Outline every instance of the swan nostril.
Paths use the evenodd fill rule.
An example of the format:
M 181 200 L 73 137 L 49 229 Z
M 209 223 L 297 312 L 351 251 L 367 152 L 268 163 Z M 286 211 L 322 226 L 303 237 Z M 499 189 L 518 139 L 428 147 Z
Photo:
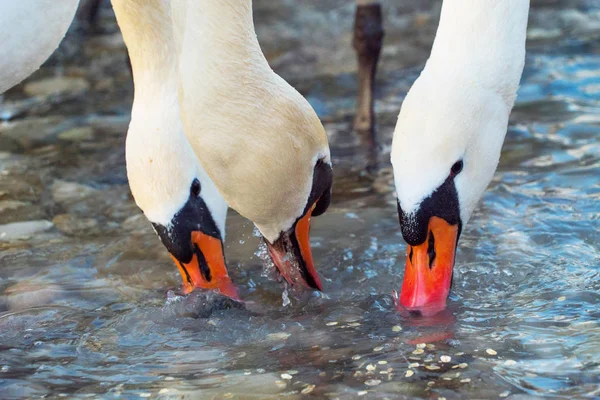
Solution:
M 463 160 L 460 160 L 458 161 L 452 165 L 451 170 L 451 176 L 453 177 L 459 174 L 463 169 L 464 164 Z
M 409 315 L 412 317 L 420 317 L 422 316 L 422 312 L 419 310 L 409 310 Z
M 429 266 L 430 270 L 433 266 L 433 263 L 436 257 L 435 244 L 435 239 L 432 231 L 430 231 L 429 234 L 428 243 L 428 247 L 427 251 L 429 259 Z
M 408 246 L 410 247 L 409 258 L 409 259 L 412 265 L 413 259 L 413 246 Z

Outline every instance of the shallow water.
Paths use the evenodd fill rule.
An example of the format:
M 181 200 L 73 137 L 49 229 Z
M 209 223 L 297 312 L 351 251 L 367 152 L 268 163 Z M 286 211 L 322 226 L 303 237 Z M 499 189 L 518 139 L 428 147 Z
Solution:
M 400 103 L 427 55 L 437 21 L 439 2 L 401 3 L 386 0 L 386 48 L 383 56 L 377 107 L 382 152 L 378 172 L 366 172 L 367 153 L 350 129 L 355 89 L 353 52 L 349 44 L 352 4 L 344 1 L 315 2 L 300 10 L 290 1 L 256 3 L 259 38 L 274 67 L 303 92 L 317 109 L 330 136 L 336 176 L 333 203 L 326 215 L 313 219 L 312 244 L 326 293 L 289 293 L 291 304 L 283 307 L 283 285 L 263 275 L 263 260 L 251 224 L 231 212 L 228 223 L 227 254 L 230 273 L 248 304 L 243 309 L 201 292 L 180 299 L 169 290 L 179 284 L 178 273 L 149 225 L 133 203 L 127 186 L 123 145 L 132 93 L 124 52 L 108 7 L 102 11 L 102 31 L 85 39 L 74 30 L 55 57 L 28 81 L 5 95 L 0 114 L 5 121 L 0 127 L 0 284 L 0 398 L 77 396 L 81 397 L 244 398 L 314 397 L 337 398 L 523 398 L 534 396 L 576 398 L 600 396 L 600 141 L 600 51 L 600 5 L 593 1 L 533 2 L 527 67 L 498 172 L 462 236 L 448 311 L 431 318 L 403 318 L 393 308 L 392 291 L 401 287 L 405 247 L 398 228 L 388 160 L 389 143 Z

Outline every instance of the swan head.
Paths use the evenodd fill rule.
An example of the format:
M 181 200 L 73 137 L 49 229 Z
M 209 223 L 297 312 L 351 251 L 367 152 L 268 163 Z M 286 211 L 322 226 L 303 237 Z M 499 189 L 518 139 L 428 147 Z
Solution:
M 214 289 L 234 299 L 238 299 L 238 293 L 227 272 L 223 246 L 227 205 L 191 150 L 182 131 L 177 129 L 177 120 L 167 129 L 154 128 L 154 135 L 148 133 L 149 120 L 143 120 L 139 124 L 137 119 L 132 119 L 126 142 L 127 173 L 131 190 L 136 203 L 144 213 L 170 254 L 181 274 L 183 282 L 183 291 L 186 295 L 197 287 L 205 289 Z M 137 134 L 142 129 L 145 134 Z
M 271 70 L 257 46 L 257 56 L 263 61 L 251 69 L 240 68 L 238 62 L 228 64 L 226 57 L 209 57 L 204 54 L 196 60 L 188 59 L 180 63 L 182 82 L 180 93 L 184 131 L 193 149 L 231 208 L 252 222 L 260 232 L 277 270 L 289 284 L 321 291 L 322 285 L 314 266 L 309 237 L 311 217 L 324 213 L 329 204 L 332 184 L 332 166 L 326 132 L 313 108 L 306 99 L 285 81 Z M 220 61 L 217 68 L 211 65 L 202 66 L 207 74 L 215 73 L 215 79 L 197 79 L 197 64 L 216 60 Z M 198 46 L 182 51 L 188 58 L 198 52 Z M 209 51 L 216 46 L 208 46 Z
M 461 232 L 490 181 L 498 165 L 502 144 L 506 133 L 508 118 L 514 99 L 508 101 L 500 93 L 477 85 L 467 78 L 460 79 L 461 74 L 456 74 L 455 78 L 442 81 L 428 75 L 427 67 L 410 90 L 403 104 L 394 134 L 391 158 L 393 166 L 400 226 L 403 237 L 408 245 L 404 280 L 398 305 L 410 309 L 418 309 L 422 312 L 434 313 L 444 308 L 451 286 L 456 249 Z

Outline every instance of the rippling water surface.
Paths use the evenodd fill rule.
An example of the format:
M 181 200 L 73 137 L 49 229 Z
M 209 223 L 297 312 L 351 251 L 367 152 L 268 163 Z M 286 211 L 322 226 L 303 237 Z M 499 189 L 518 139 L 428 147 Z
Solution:
M 227 254 L 230 273 L 248 304 L 244 309 L 204 292 L 180 298 L 169 291 L 180 283 L 177 271 L 129 194 L 124 165 L 124 140 L 132 91 L 124 50 L 109 7 L 103 8 L 99 32 L 86 36 L 74 30 L 45 68 L 4 96 L 0 110 L 0 236 L 0 398 L 30 397 L 277 398 L 505 398 L 519 399 L 534 395 L 568 398 L 600 397 L 600 51 L 600 5 L 594 1 L 533 1 L 526 71 L 497 174 L 461 238 L 449 310 L 432 318 L 403 318 L 394 310 L 391 293 L 401 286 L 405 246 L 398 228 L 391 183 L 389 145 L 400 103 L 426 58 L 439 15 L 439 2 L 385 2 L 387 35 L 380 76 L 377 109 L 381 151 L 378 171 L 366 172 L 369 156 L 350 128 L 355 91 L 354 58 L 350 44 L 353 4 L 343 1 L 308 2 L 301 8 L 292 1 L 256 1 L 258 33 L 271 65 L 305 94 L 320 114 L 330 137 L 336 177 L 333 203 L 326 215 L 313 219 L 312 244 L 326 293 L 289 293 L 291 304 L 283 306 L 283 285 L 263 275 L 263 253 L 250 223 L 231 212 L 228 222 Z

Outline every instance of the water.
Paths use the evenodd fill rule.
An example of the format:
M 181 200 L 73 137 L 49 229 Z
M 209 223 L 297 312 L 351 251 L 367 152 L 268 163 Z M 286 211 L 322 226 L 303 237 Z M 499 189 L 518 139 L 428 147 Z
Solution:
M 259 242 L 250 224 L 232 212 L 228 221 L 227 256 L 230 272 L 247 303 L 244 309 L 209 294 L 195 293 L 183 299 L 172 293 L 179 283 L 178 273 L 150 227 L 133 203 L 126 182 L 123 144 L 132 92 L 124 51 L 108 8 L 103 9 L 100 33 L 84 39 L 74 31 L 51 62 L 28 81 L 46 84 L 46 91 L 21 85 L 4 96 L 0 114 L 7 121 L 0 126 L 0 224 L 0 238 L 0 398 L 32 397 L 275 398 L 489 398 L 543 396 L 562 398 L 600 397 L 600 181 L 600 92 L 600 3 L 595 1 L 534 1 L 526 72 L 498 171 L 462 237 L 448 311 L 426 319 L 402 317 L 394 310 L 392 292 L 401 286 L 405 248 L 397 224 L 388 156 L 392 131 L 401 101 L 427 55 L 439 12 L 439 2 L 385 2 L 387 38 L 379 80 L 378 124 L 382 147 L 379 172 L 366 172 L 367 152 L 350 130 L 354 95 L 354 57 L 350 45 L 351 1 L 314 2 L 301 9 L 292 1 L 257 1 L 259 38 L 273 66 L 305 94 L 318 111 L 330 136 L 336 176 L 332 206 L 326 214 L 313 220 L 312 240 L 314 256 L 325 287 L 325 294 L 286 292 L 281 284 L 264 274 Z M 60 75 L 67 79 L 43 81 Z

